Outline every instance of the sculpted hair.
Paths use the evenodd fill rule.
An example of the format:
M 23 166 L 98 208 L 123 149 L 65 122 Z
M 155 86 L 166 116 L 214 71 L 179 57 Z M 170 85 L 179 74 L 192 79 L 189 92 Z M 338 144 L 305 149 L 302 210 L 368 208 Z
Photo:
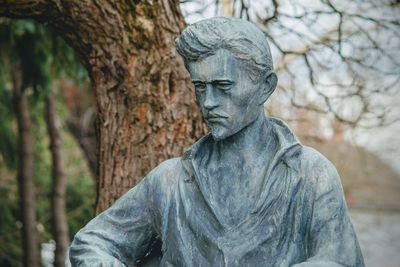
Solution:
M 214 54 L 218 49 L 226 49 L 232 53 L 234 57 L 238 59 L 241 64 L 249 71 L 250 77 L 253 81 L 257 81 L 273 70 L 273 64 L 270 49 L 266 37 L 256 25 L 247 21 L 239 19 L 226 17 L 216 17 L 201 21 L 188 26 L 176 40 L 176 45 L 178 53 L 183 57 L 185 64 L 196 61 Z

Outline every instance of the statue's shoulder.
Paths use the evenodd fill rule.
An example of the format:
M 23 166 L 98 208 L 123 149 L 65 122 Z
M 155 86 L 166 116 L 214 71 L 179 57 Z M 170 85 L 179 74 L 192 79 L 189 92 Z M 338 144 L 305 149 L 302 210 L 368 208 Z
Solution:
M 330 172 L 336 172 L 336 169 L 332 162 L 327 159 L 327 158 L 314 148 L 306 146 L 302 146 L 299 154 L 299 158 L 301 161 L 304 167 L 308 169 L 317 169 L 321 171 L 322 170 Z
M 300 160 L 303 164 L 307 165 L 324 164 L 331 164 L 329 160 L 317 150 L 311 147 L 303 145 L 301 145 L 300 150 L 299 148 L 296 154 L 295 153 L 296 159 L 296 160 Z
M 152 170 L 149 173 L 145 178 L 150 184 L 150 186 L 156 189 L 157 188 L 164 190 L 175 186 L 180 178 L 185 174 L 181 161 L 181 157 L 177 157 L 175 158 L 169 159 L 162 162 L 156 167 Z
M 324 191 L 328 188 L 337 192 L 341 192 L 342 188 L 339 176 L 337 171 L 334 165 L 323 155 L 312 147 L 302 146 L 296 154 L 296 157 L 292 160 L 296 160 L 300 176 L 306 184 L 317 190 L 324 190 Z
M 169 176 L 174 174 L 177 170 L 181 168 L 180 164 L 181 158 L 182 157 L 178 157 L 174 158 L 168 159 L 162 162 L 152 170 L 149 174 L 154 175 L 161 175 L 165 176 L 165 175 Z
M 311 147 L 306 146 L 300 143 L 294 133 L 284 121 L 271 117 L 267 117 L 268 122 L 273 128 L 274 135 L 281 145 L 283 152 L 281 158 L 289 167 L 301 172 L 303 176 L 312 177 L 320 176 L 323 174 L 333 177 L 337 175 L 336 169 L 332 163 L 323 155 L 318 151 Z

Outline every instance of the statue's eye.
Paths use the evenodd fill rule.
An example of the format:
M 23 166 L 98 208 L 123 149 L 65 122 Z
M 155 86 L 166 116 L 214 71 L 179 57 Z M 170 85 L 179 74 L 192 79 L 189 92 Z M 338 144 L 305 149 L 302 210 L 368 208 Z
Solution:
M 221 90 L 226 91 L 227 91 L 231 89 L 233 85 L 233 82 L 225 81 L 218 81 L 213 83 L 214 87 L 215 87 Z
M 196 82 L 192 83 L 194 84 L 196 91 L 201 91 L 199 92 L 204 91 L 205 91 L 206 87 L 206 84 L 202 82 Z

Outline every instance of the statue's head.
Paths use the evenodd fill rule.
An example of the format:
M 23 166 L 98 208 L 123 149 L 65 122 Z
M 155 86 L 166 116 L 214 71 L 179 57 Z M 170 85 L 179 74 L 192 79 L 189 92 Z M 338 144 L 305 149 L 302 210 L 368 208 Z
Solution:
M 234 134 L 253 122 L 263 111 L 263 105 L 275 89 L 277 82 L 276 76 L 272 71 L 273 67 L 271 53 L 265 36 L 257 26 L 247 21 L 233 18 L 217 17 L 198 22 L 187 27 L 176 41 L 177 50 L 183 58 L 196 89 L 196 98 L 206 122 L 215 140 L 221 140 Z

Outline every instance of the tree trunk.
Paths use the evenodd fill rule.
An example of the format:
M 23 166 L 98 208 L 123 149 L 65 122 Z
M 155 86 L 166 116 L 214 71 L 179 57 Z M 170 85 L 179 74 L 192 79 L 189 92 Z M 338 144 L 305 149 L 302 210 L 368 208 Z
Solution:
M 182 62 L 177 59 L 173 41 L 183 26 L 183 21 L 177 9 L 177 3 L 173 7 L 167 1 L 154 1 L 153 7 L 147 0 L 133 7 L 118 7 L 123 10 L 128 9 L 102 27 L 106 34 L 101 37 L 100 43 L 93 53 L 109 54 L 93 61 L 90 74 L 95 91 L 99 115 L 99 175 L 96 211 L 100 212 L 110 206 L 116 199 L 139 181 L 151 169 L 165 159 L 181 154 L 184 148 L 199 137 L 204 130 L 199 113 L 195 106 L 192 92 L 189 88 L 189 81 Z M 102 14 L 112 13 L 110 8 L 105 5 L 97 10 Z M 127 25 L 134 33 L 128 35 L 125 29 Z M 137 15 L 136 20 L 131 17 L 132 13 Z M 102 25 L 103 19 L 97 22 Z
M 110 206 L 117 198 L 135 184 L 151 169 L 165 159 L 178 155 L 206 131 L 200 113 L 194 102 L 193 88 L 181 60 L 175 50 L 174 40 L 184 26 L 184 21 L 179 8 L 179 0 L 144 0 L 140 1 L 124 0 L 49 1 L 39 0 L 0 0 L 0 15 L 17 18 L 28 17 L 50 23 L 77 53 L 86 67 L 90 76 L 95 95 L 98 114 L 99 170 L 96 211 L 99 212 Z
M 12 74 L 13 82 L 14 104 L 18 127 L 18 187 L 22 225 L 23 260 L 24 266 L 35 267 L 39 267 L 39 248 L 37 227 L 36 212 L 35 187 L 34 182 L 34 167 L 33 148 L 31 130 L 31 124 L 27 96 L 22 84 L 22 75 L 15 67 Z
M 45 115 L 47 129 L 50 141 L 50 148 L 52 159 L 52 195 L 51 200 L 52 222 L 52 230 L 56 245 L 54 264 L 55 267 L 60 267 L 64 266 L 67 251 L 69 244 L 69 239 L 68 228 L 65 205 L 66 184 L 67 178 L 64 173 L 64 167 L 62 153 L 62 140 L 60 134 L 60 130 L 59 119 L 58 121 L 55 105 L 56 105 L 54 96 L 50 95 L 46 98 Z

